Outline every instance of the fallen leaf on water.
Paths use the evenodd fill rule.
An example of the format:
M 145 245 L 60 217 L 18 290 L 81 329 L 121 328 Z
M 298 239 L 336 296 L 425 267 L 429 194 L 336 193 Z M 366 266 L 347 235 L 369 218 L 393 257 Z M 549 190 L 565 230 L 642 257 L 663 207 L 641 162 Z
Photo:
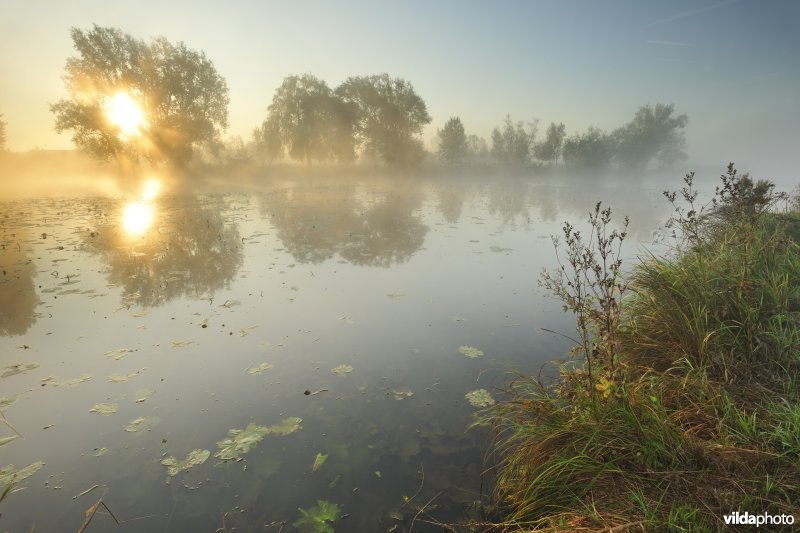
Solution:
M 268 433 L 284 436 L 290 434 L 302 429 L 301 423 L 302 419 L 298 417 L 290 417 L 283 419 L 280 423 L 267 427 Z
M 250 423 L 245 429 L 232 429 L 228 431 L 229 436 L 217 443 L 219 450 L 214 456 L 223 460 L 235 460 L 239 458 L 241 454 L 249 452 L 253 448 L 260 442 L 269 431 L 268 427 Z
M 321 453 L 317 453 L 315 460 L 312 466 L 312 472 L 316 472 L 318 469 L 322 467 L 326 460 L 327 460 L 328 456 L 327 454 L 323 454 L 320 452 Z
M 193 341 L 187 340 L 179 340 L 177 341 L 171 341 L 171 347 L 174 348 L 181 348 L 189 346 L 193 344 Z
M 125 348 L 118 348 L 118 349 L 110 351 L 104 353 L 104 355 L 112 358 L 116 360 L 120 360 L 126 357 L 130 353 L 136 351 L 131 349 Z
M 167 472 L 168 476 L 173 477 L 182 471 L 187 470 L 197 465 L 203 464 L 210 456 L 211 452 L 207 450 L 196 449 L 191 451 L 184 460 L 180 461 L 175 457 L 169 456 L 161 460 L 161 464 L 167 467 Z
M 125 431 L 133 433 L 144 431 L 149 431 L 155 426 L 160 423 L 161 419 L 156 416 L 150 416 L 146 417 L 140 417 L 133 420 L 125 427 Z
M 410 389 L 408 390 L 393 390 L 394 396 L 396 400 L 403 400 L 403 399 L 412 397 L 414 393 Z
M 13 436 L 2 438 L 0 438 L 0 446 L 2 446 L 11 442 L 18 438 L 18 435 L 11 435 Z
M 17 483 L 26 479 L 35 473 L 46 464 L 42 461 L 37 461 L 15 472 L 13 465 L 8 465 L 7 467 L 0 469 L 0 486 L 4 486 L 10 483 Z
M 100 403 L 95 405 L 88 411 L 92 412 L 107 416 L 117 412 L 119 408 L 119 404 L 115 403 Z
M 341 364 L 331 370 L 331 372 L 340 376 L 344 376 L 349 373 L 353 372 L 353 367 L 349 365 L 343 364 Z
M 401 293 L 391 293 L 387 294 L 388 297 L 394 299 L 399 299 L 405 296 L 405 294 Z
M 3 367 L 2 368 L 2 373 L 0 373 L 0 378 L 4 378 L 27 372 L 36 368 L 38 368 L 39 365 L 35 363 L 17 363 Z
M 487 407 L 494 404 L 495 402 L 490 393 L 484 389 L 479 389 L 468 392 L 465 396 L 466 400 L 472 405 L 479 408 Z
M 460 346 L 458 351 L 462 354 L 469 358 L 478 358 L 484 356 L 484 352 L 477 348 L 470 346 Z
M 144 369 L 137 371 L 125 375 L 119 374 L 115 374 L 108 376 L 107 381 L 113 383 L 125 382 L 139 375 Z
M 50 384 L 55 387 L 63 386 L 68 387 L 75 387 L 87 382 L 91 380 L 94 376 L 86 374 L 80 377 L 67 380 L 62 382 L 50 381 Z
M 97 449 L 96 450 L 93 454 L 94 457 L 99 457 L 109 452 L 109 449 L 106 447 L 102 447 Z
M 256 325 L 251 325 L 240 329 L 239 332 L 240 337 L 244 337 L 251 333 L 249 332 L 259 327 Z
M 256 367 L 249 368 L 246 372 L 251 375 L 256 375 L 260 374 L 269 369 L 273 368 L 272 364 L 266 362 Z

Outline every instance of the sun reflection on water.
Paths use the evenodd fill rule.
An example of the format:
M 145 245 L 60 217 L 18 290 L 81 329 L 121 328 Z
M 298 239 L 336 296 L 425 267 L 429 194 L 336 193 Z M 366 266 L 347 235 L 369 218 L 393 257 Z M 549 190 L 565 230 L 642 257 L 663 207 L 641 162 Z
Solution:
M 122 219 L 124 231 L 132 236 L 141 236 L 149 229 L 153 222 L 154 215 L 153 206 L 149 203 L 134 201 L 126 206 L 123 211 Z

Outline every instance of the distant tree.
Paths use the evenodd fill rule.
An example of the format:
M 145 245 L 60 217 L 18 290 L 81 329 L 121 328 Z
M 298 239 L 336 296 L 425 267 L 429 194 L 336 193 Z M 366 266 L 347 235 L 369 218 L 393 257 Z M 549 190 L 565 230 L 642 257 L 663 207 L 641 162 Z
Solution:
M 2 118 L 3 114 L 0 114 L 0 151 L 5 150 L 7 138 L 6 135 L 6 122 Z
M 655 106 L 647 105 L 640 107 L 631 122 L 616 130 L 612 135 L 616 144 L 616 150 L 615 157 L 620 167 L 634 171 L 644 171 L 654 159 L 662 167 L 668 167 L 687 158 L 683 150 L 685 139 L 683 129 L 687 125 L 688 120 L 686 115 L 674 116 L 674 105 L 655 104 Z
M 396 165 L 412 165 L 420 162 L 425 153 L 419 137 L 424 126 L 431 122 L 425 103 L 410 83 L 400 78 L 393 78 L 385 74 L 349 78 L 336 89 L 335 93 L 347 103 L 355 106 L 356 112 L 355 132 L 358 143 L 366 152 L 376 154 L 388 163 Z
M 280 157 L 284 152 L 293 159 L 309 163 L 313 161 L 331 161 L 350 162 L 354 157 L 354 131 L 356 116 L 355 107 L 345 102 L 332 91 L 324 81 L 310 74 L 299 76 L 288 76 L 276 91 L 271 104 L 268 109 L 268 116 L 261 128 L 261 138 L 265 147 L 271 145 L 271 155 Z
M 166 161 L 182 165 L 191 158 L 193 147 L 214 143 L 227 126 L 229 96 L 226 83 L 203 53 L 189 49 L 181 42 L 174 44 L 161 36 L 147 43 L 114 28 L 95 27 L 89 31 L 72 28 L 71 37 L 79 56 L 67 59 L 64 78 L 69 97 L 50 106 L 56 116 L 56 132 L 72 131 L 74 144 L 100 159 L 128 156 L 135 160 L 143 159 L 154 163 Z
M 491 152 L 494 158 L 501 164 L 511 166 L 523 166 L 529 163 L 531 146 L 535 137 L 536 131 L 536 122 L 529 123 L 529 128 L 526 132 L 525 124 L 521 121 L 514 123 L 509 115 L 507 115 L 502 130 L 495 127 L 491 134 L 492 144 Z
M 563 123 L 558 124 L 552 123 L 547 128 L 544 141 L 534 144 L 534 156 L 538 159 L 546 162 L 550 164 L 557 162 L 561 155 L 564 139 L 566 135 L 565 127 Z
M 445 163 L 453 165 L 463 163 L 469 152 L 465 130 L 460 118 L 456 117 L 451 117 L 445 124 L 443 128 L 437 131 L 438 141 L 438 155 Z
M 575 134 L 566 139 L 563 144 L 563 154 L 565 165 L 586 169 L 601 170 L 609 167 L 614 151 L 614 144 L 612 138 L 604 131 L 595 127 L 590 127 L 585 134 Z
M 475 161 L 487 159 L 489 152 L 488 145 L 485 139 L 476 135 L 472 134 L 467 137 L 467 147 L 470 158 Z

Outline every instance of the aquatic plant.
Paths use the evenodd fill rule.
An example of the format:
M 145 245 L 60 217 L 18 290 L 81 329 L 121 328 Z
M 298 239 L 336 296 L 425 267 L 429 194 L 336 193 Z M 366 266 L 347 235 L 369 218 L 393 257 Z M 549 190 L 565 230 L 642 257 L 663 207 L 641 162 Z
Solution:
M 340 515 L 339 505 L 331 503 L 325 500 L 318 500 L 316 506 L 306 509 L 298 508 L 301 514 L 301 516 L 293 525 L 302 531 L 310 533 L 333 533 L 334 529 L 331 523 L 338 519 Z

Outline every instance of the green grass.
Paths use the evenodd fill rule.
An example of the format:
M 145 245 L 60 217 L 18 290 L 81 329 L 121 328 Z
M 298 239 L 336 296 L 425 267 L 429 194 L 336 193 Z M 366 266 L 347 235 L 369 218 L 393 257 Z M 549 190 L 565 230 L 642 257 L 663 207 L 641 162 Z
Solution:
M 684 238 L 668 256 L 643 256 L 626 276 L 628 290 L 615 317 L 604 316 L 603 309 L 590 313 L 585 331 L 592 354 L 568 365 L 562 366 L 558 382 L 547 387 L 526 376 L 507 384 L 508 399 L 482 411 L 479 423 L 492 428 L 493 520 L 497 531 L 538 530 L 645 530 L 713 531 L 724 529 L 723 515 L 733 511 L 800 515 L 800 255 L 798 213 L 774 211 L 776 196 L 767 182 L 754 183 L 729 167 L 714 203 L 704 209 L 694 209 L 690 175 L 683 196 L 693 209 L 675 212 Z

